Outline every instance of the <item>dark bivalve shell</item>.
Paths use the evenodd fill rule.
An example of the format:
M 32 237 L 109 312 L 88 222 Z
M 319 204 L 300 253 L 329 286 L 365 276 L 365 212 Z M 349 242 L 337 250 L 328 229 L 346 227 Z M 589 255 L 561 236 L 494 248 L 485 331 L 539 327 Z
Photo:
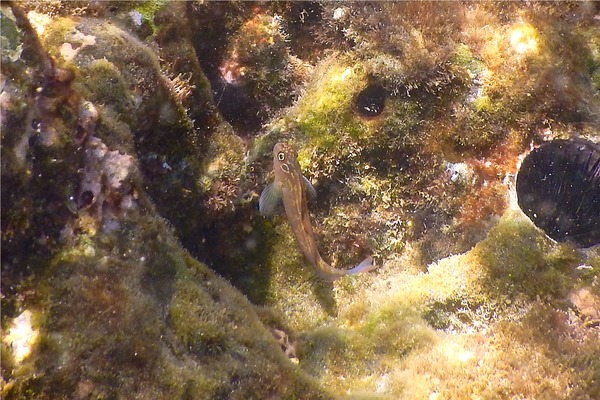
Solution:
M 588 247 L 600 244 L 600 145 L 586 140 L 577 138 L 566 140 L 555 140 L 544 143 L 529 153 L 523 161 L 517 176 L 516 187 L 519 206 L 530 219 L 551 238 L 557 241 L 569 241 L 580 247 Z

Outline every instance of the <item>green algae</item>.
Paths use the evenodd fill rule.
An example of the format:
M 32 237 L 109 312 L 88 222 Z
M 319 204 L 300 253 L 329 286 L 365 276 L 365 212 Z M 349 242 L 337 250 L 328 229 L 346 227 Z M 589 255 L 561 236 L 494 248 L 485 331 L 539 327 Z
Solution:
M 148 23 L 152 29 L 152 31 L 156 31 L 157 27 L 155 23 L 155 15 L 169 2 L 166 0 L 155 0 L 153 1 L 147 1 L 135 2 L 135 4 L 132 4 L 134 10 L 141 14 L 142 23 Z
M 367 76 L 360 64 L 353 63 L 351 59 L 346 61 L 342 58 L 342 63 L 335 57 L 331 57 L 329 61 L 321 66 L 322 70 L 314 72 L 318 78 L 308 85 L 309 93 L 302 97 L 295 106 L 296 111 L 287 116 L 287 120 L 294 124 L 310 139 L 309 146 L 319 148 L 323 151 L 329 151 L 338 147 L 342 138 L 346 136 L 351 140 L 366 140 L 369 136 L 370 130 L 367 124 L 362 122 L 352 111 L 352 101 L 357 88 L 367 85 Z M 304 166 L 304 154 L 299 152 L 299 162 Z
M 569 314 L 563 297 L 579 282 L 572 269 L 581 260 L 566 247 L 553 245 L 522 216 L 507 215 L 473 251 L 431 264 L 427 273 L 402 272 L 402 266 L 391 262 L 374 274 L 378 279 L 395 278 L 376 288 L 385 295 L 373 296 L 368 284 L 378 285 L 370 278 L 345 279 L 334 287 L 333 295 L 323 302 L 299 254 L 289 254 L 294 244 L 285 227 L 278 230 L 279 245 L 271 248 L 274 271 L 271 304 L 282 312 L 300 339 L 300 365 L 338 392 L 372 390 L 381 387 L 400 398 L 495 396 L 559 396 L 572 379 L 582 382 L 582 386 L 594 387 L 590 376 L 566 373 L 570 361 L 551 352 L 541 340 L 545 331 L 557 328 L 547 321 Z M 423 170 L 419 161 L 437 156 L 422 152 L 425 144 L 447 139 L 452 151 L 458 153 L 461 161 L 504 152 L 503 144 L 509 127 L 518 129 L 519 138 L 529 138 L 528 127 L 539 126 L 539 119 L 553 113 L 556 102 L 541 90 L 548 82 L 544 77 L 556 49 L 542 39 L 539 55 L 531 54 L 524 63 L 514 58 L 504 66 L 495 62 L 505 60 L 504 53 L 467 52 L 459 46 L 447 69 L 442 62 L 439 75 L 421 70 L 412 74 L 409 84 L 401 79 L 408 69 L 398 59 L 376 55 L 364 65 L 355 62 L 346 67 L 328 59 L 320 65 L 302 97 L 283 119 L 275 123 L 275 136 L 284 133 L 299 145 L 301 165 L 319 184 L 329 204 L 315 206 L 317 226 L 323 221 L 328 230 L 323 231 L 324 252 L 347 231 L 348 215 L 357 218 L 358 194 L 371 193 L 374 206 L 417 209 L 424 204 L 418 198 L 430 199 L 441 193 L 416 189 L 411 199 L 406 192 L 413 181 L 423 179 L 424 187 L 436 181 L 423 175 L 441 176 L 441 164 Z M 352 98 L 371 79 L 367 70 L 387 85 L 396 81 L 424 88 L 409 99 L 393 96 L 387 100 L 384 115 L 377 121 L 363 121 L 351 111 Z M 490 69 L 492 79 L 482 79 L 482 95 L 469 102 L 469 75 L 482 73 Z M 333 176 L 346 183 L 359 175 L 363 183 L 350 185 L 354 198 L 332 186 Z M 364 158 L 370 145 L 374 148 L 371 158 L 378 161 L 376 172 L 367 175 L 359 166 L 375 166 Z M 510 373 L 514 364 L 519 364 L 537 389 Z M 397 246 L 385 245 L 391 254 L 404 249 L 409 236 L 399 235 Z M 560 344 L 580 354 L 590 351 L 587 345 L 578 347 L 574 341 Z M 455 102 L 461 103 L 460 116 L 447 122 L 440 115 L 453 115 Z M 573 329 L 593 342 L 592 334 L 575 321 Z M 502 361 L 505 347 L 516 342 L 507 362 Z M 412 170 L 398 160 L 416 158 Z M 531 353 L 539 354 L 541 368 L 528 358 Z M 348 71 L 349 86 L 335 79 Z M 459 80 L 442 77 L 448 70 L 459 75 Z M 389 240 L 398 224 L 381 235 Z M 386 343 L 394 344 L 388 359 Z M 399 218 L 400 225 L 410 226 L 407 219 Z M 510 383 L 502 382 L 507 373 L 511 378 Z M 420 65 L 411 51 L 413 65 Z M 524 69 L 539 77 L 531 79 Z M 385 365 L 380 371 L 372 366 Z M 521 150 L 511 150 L 514 157 Z M 566 327 L 558 322 L 558 330 Z M 443 210 L 452 215 L 452 208 Z
M 508 295 L 551 296 L 556 297 L 564 294 L 572 283 L 572 272 L 581 260 L 569 245 L 558 245 L 550 246 L 549 241 L 530 222 L 521 217 L 507 220 L 493 229 L 490 233 L 488 241 L 493 244 L 480 251 L 473 250 L 489 275 L 490 282 L 489 286 L 492 291 L 497 290 L 499 294 Z
M 264 392 L 280 398 L 329 398 L 314 383 L 291 364 L 270 334 L 257 319 L 252 308 L 242 296 L 180 248 L 166 223 L 154 215 L 155 210 L 145 194 L 138 170 L 128 171 L 123 186 L 129 195 L 117 194 L 120 200 L 133 202 L 135 206 L 108 202 L 103 207 L 111 216 L 69 202 L 77 193 L 82 163 L 100 163 L 84 156 L 67 133 L 78 120 L 67 103 L 56 118 L 47 122 L 43 129 L 54 128 L 57 141 L 29 141 L 31 157 L 15 163 L 11 170 L 3 168 L 3 181 L 15 181 L 10 190 L 23 189 L 9 198 L 3 195 L 3 242 L 10 234 L 15 247 L 3 246 L 6 251 L 3 255 L 17 266 L 23 262 L 30 265 L 31 280 L 16 288 L 29 293 L 23 303 L 14 302 L 13 313 L 3 313 L 3 332 L 11 316 L 23 308 L 35 310 L 35 326 L 41 336 L 30 357 L 23 364 L 12 358 L 3 342 L 3 376 L 11 383 L 2 387 L 3 398 L 50 398 L 78 396 L 100 398 L 124 397 L 153 398 L 262 398 Z M 141 81 L 136 71 L 126 73 L 113 55 L 127 54 L 124 59 L 138 58 L 148 70 L 154 70 L 156 57 L 147 58 L 139 43 L 120 40 L 122 54 L 108 46 L 105 59 L 95 59 L 91 48 L 79 54 L 85 61 L 77 72 L 73 91 L 97 102 L 101 122 L 96 126 L 93 151 L 102 151 L 102 137 L 112 146 L 106 149 L 118 159 L 134 150 L 132 135 L 138 118 L 118 117 L 119 113 L 134 110 L 129 101 L 132 89 L 154 85 L 152 73 Z M 240 172 L 227 174 L 232 159 L 239 165 L 243 153 L 231 145 L 240 142 L 224 134 L 207 149 L 206 169 L 213 181 L 236 177 Z M 18 159 L 17 148 L 30 131 L 14 129 L 10 135 L 3 135 L 3 153 L 8 158 Z M 29 240 L 53 234 L 50 240 L 30 242 L 47 248 L 46 252 L 35 251 L 24 261 L 15 250 Z M 77 26 L 87 33 L 102 26 L 98 21 L 82 19 Z M 11 115 L 12 128 L 29 123 L 26 115 Z M 30 196 L 34 200 L 28 208 L 17 207 Z M 104 39 L 110 41 L 115 29 L 108 29 Z M 32 220 L 28 222 L 13 214 L 18 211 Z M 59 33 L 47 38 L 60 44 Z M 45 217 L 54 222 L 55 228 L 42 221 Z M 142 105 L 152 109 L 154 99 Z M 109 79 L 103 87 L 95 80 Z M 10 271 L 3 262 L 3 276 Z M 67 26 L 67 21 L 59 20 L 60 26 Z M 23 229 L 23 223 L 35 230 Z M 50 198 L 49 207 L 42 202 Z
M 374 371 L 392 369 L 392 392 L 404 398 L 416 398 L 434 388 L 436 382 L 419 376 L 421 369 L 416 365 L 429 365 L 433 362 L 445 364 L 445 368 L 436 368 L 434 375 L 450 381 L 455 367 L 472 368 L 470 359 L 479 357 L 477 346 L 489 347 L 486 351 L 498 353 L 489 359 L 478 358 L 484 364 L 498 365 L 499 371 L 486 370 L 486 377 L 492 381 L 477 389 L 477 383 L 467 389 L 487 393 L 506 390 L 511 394 L 529 390 L 515 382 L 515 387 L 502 389 L 501 377 L 503 368 L 494 357 L 499 357 L 504 350 L 483 338 L 482 333 L 469 334 L 469 327 L 490 326 L 498 340 L 516 340 L 515 344 L 523 349 L 509 354 L 540 381 L 548 376 L 534 364 L 530 365 L 525 352 L 537 350 L 539 343 L 529 335 L 544 335 L 544 328 L 534 325 L 542 318 L 546 325 L 548 316 L 558 311 L 538 299 L 548 297 L 561 298 L 580 280 L 573 267 L 581 260 L 563 245 L 552 245 L 523 215 L 509 212 L 471 252 L 443 260 L 431 266 L 426 274 L 394 274 L 397 283 L 383 295 L 374 295 L 377 290 L 367 292 L 371 306 L 365 308 L 361 301 L 343 294 L 338 298 L 351 304 L 340 311 L 337 322 L 331 321 L 328 327 L 316 327 L 301 336 L 306 341 L 300 349 L 300 359 L 307 358 L 306 367 L 311 374 L 321 375 L 324 370 L 333 371 L 329 377 L 322 377 L 332 386 L 336 380 L 328 381 L 337 374 L 344 375 L 346 383 L 358 390 L 370 387 L 362 379 Z M 557 361 L 566 367 L 571 361 L 561 356 L 546 354 L 545 369 Z M 565 373 L 559 372 L 552 377 L 560 385 L 565 385 L 568 378 Z M 523 319 L 531 319 L 528 334 L 519 331 L 518 327 Z M 459 396 L 462 389 L 453 389 L 450 382 L 443 391 L 448 395 Z M 553 388 L 540 386 L 535 392 L 558 394 Z M 585 382 L 592 382 L 590 375 L 576 375 Z M 588 350 L 586 345 L 572 350 L 582 354 Z M 529 276 L 517 275 L 520 269 L 528 269 Z M 533 312 L 526 304 L 533 300 L 536 304 Z M 414 362 L 416 375 L 407 375 Z M 397 361 L 410 369 L 402 371 Z M 452 341 L 457 341 L 455 347 L 448 347 Z M 573 346 L 574 343 L 564 343 L 560 346 Z
M 116 65 L 106 59 L 93 60 L 82 72 L 81 83 L 81 91 L 84 96 L 96 104 L 110 105 L 119 116 L 130 126 L 134 124 L 134 100 L 128 87 L 127 82 Z
M 429 5 L 366 6 L 322 4 L 320 10 L 333 27 L 317 29 L 322 36 L 335 27 L 337 37 L 322 41 L 335 50 L 332 57 L 311 56 L 316 64 L 306 85 L 287 71 L 278 76 L 267 60 L 252 72 L 268 72 L 254 91 L 283 91 L 293 83 L 301 87 L 299 100 L 269 120 L 268 133 L 242 138 L 223 121 L 214 104 L 210 86 L 194 50 L 208 47 L 208 41 L 185 31 L 192 18 L 177 15 L 211 12 L 211 4 L 175 5 L 149 11 L 156 26 L 149 47 L 119 29 L 97 47 L 106 47 L 106 60 L 90 45 L 81 50 L 75 72 L 75 90 L 94 103 L 101 116 L 95 133 L 109 148 L 139 157 L 141 171 L 132 173 L 134 198 L 141 199 L 141 210 L 118 215 L 121 228 L 108 234 L 87 211 L 77 212 L 68 199 L 77 192 L 77 174 L 82 162 L 72 155 L 68 133 L 78 118 L 67 106 L 59 112 L 57 147 L 30 150 L 24 165 L 13 151 L 24 137 L 3 134 L 3 179 L 18 196 L 3 190 L 3 248 L 14 254 L 28 234 L 32 250 L 38 250 L 49 230 L 62 240 L 50 240 L 41 258 L 27 257 L 28 266 L 48 279 L 42 286 L 35 274 L 15 285 L 15 293 L 37 293 L 21 297 L 9 292 L 9 317 L 30 306 L 43 333 L 33 358 L 19 367 L 3 344 L 3 376 L 11 381 L 10 396 L 36 398 L 77 395 L 100 398 L 134 394 L 141 398 L 328 398 L 319 385 L 347 398 L 453 398 L 480 397 L 597 398 L 598 344 L 594 326 L 581 305 L 570 303 L 573 293 L 584 289 L 597 298 L 598 255 L 580 253 L 569 245 L 552 243 L 518 212 L 494 208 L 479 215 L 463 206 L 469 202 L 484 210 L 489 193 L 505 193 L 518 153 L 545 135 L 568 137 L 581 130 L 595 139 L 594 122 L 577 104 L 598 107 L 589 89 L 598 87 L 593 40 L 577 41 L 590 28 L 578 23 L 573 32 L 566 32 L 561 10 L 546 5 L 525 6 L 492 4 L 448 5 L 432 14 Z M 268 221 L 256 216 L 253 202 L 266 180 L 271 148 L 275 140 L 290 140 L 299 147 L 301 165 L 318 189 L 319 201 L 309 206 L 323 257 L 344 267 L 372 251 L 383 266 L 377 271 L 330 284 L 319 281 L 300 253 L 282 217 Z M 389 90 L 383 114 L 366 120 L 352 109 L 357 94 L 373 82 Z M 236 29 L 248 23 L 263 26 L 275 9 L 263 4 L 250 16 L 227 12 L 219 21 Z M 175 244 L 174 236 L 263 308 L 262 325 L 242 296 Z M 263 325 L 282 329 L 295 339 L 300 367 L 291 365 Z M 510 33 L 526 26 L 537 42 L 537 52 L 519 56 L 511 48 Z M 67 18 L 50 28 L 46 41 L 54 56 L 72 31 Z M 473 170 L 473 181 L 454 183 L 445 175 L 446 161 L 462 161 Z M 29 125 L 25 110 L 15 102 L 10 120 Z M 453 10 L 460 11 L 450 25 L 427 23 Z M 137 71 L 128 71 L 120 60 L 135 61 Z M 74 361 L 62 374 L 57 359 Z M 52 202 L 37 200 L 49 191 L 57 194 Z M 465 247 L 455 246 L 465 236 L 475 238 Z M 554 75 L 572 90 L 561 92 Z M 468 224 L 469 219 L 485 220 L 485 225 Z M 277 49 L 289 55 L 284 39 Z M 584 62 L 577 61 L 575 53 L 584 53 Z M 341 46 L 343 35 L 353 46 Z M 342 17 L 331 19 L 339 7 Z M 10 318 L 3 316 L 3 332 Z M 94 315 L 83 323 L 81 315 Z
M 304 383 L 279 389 L 275 383 L 282 379 L 291 383 L 294 375 L 293 365 L 284 357 L 268 331 L 256 320 L 248 325 L 248 316 L 254 315 L 250 305 L 230 287 L 182 251 L 165 233 L 164 222 L 147 217 L 141 217 L 124 229 L 115 233 L 114 241 L 108 238 L 83 240 L 78 244 L 56 255 L 41 286 L 36 287 L 37 306 L 45 310 L 38 326 L 42 335 L 39 346 L 35 350 L 37 365 L 58 367 L 57 362 L 65 357 L 70 359 L 69 366 L 62 366 L 60 374 L 36 384 L 35 366 L 26 364 L 17 367 L 5 377 L 21 381 L 5 393 L 6 398 L 18 398 L 18 393 L 29 393 L 30 398 L 47 398 L 89 388 L 91 395 L 99 397 L 136 392 L 135 386 L 145 379 L 154 379 L 138 396 L 149 398 L 156 396 L 191 396 L 195 398 L 212 398 L 225 395 L 231 398 L 248 398 L 248 393 L 275 392 L 286 398 L 297 398 L 293 393 L 301 388 L 309 398 L 321 398 L 306 377 Z M 78 373 L 80 363 L 87 363 L 86 374 Z M 188 357 L 197 358 L 196 362 L 189 364 L 184 361 Z M 111 365 L 119 365 L 119 375 L 115 375 Z M 234 375 L 236 386 L 228 386 Z M 140 375 L 140 369 L 147 371 Z

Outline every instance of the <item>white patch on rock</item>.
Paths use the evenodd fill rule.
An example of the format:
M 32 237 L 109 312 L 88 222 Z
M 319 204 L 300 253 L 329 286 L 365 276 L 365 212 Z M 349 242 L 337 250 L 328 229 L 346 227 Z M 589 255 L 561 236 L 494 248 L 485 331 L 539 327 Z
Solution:
M 91 35 L 86 35 L 76 29 L 74 32 L 69 33 L 66 37 L 66 42 L 61 45 L 60 49 L 60 53 L 62 57 L 65 61 L 72 61 L 77 55 L 81 50 L 88 46 L 94 45 L 96 44 L 96 40 L 95 36 Z
M 128 14 L 135 25 L 139 27 L 140 26 L 142 25 L 142 15 L 139 11 L 135 10 L 131 10 Z
M 346 12 L 345 8 L 341 7 L 339 7 L 335 9 L 333 13 L 333 19 L 336 20 L 342 19 Z
M 33 346 L 37 340 L 39 332 L 33 328 L 32 319 L 32 311 L 26 310 L 13 320 L 12 324 L 3 340 L 11 350 L 14 358 L 15 364 L 20 364 L 31 352 Z
M 113 230 L 118 228 L 120 215 L 124 211 L 136 209 L 136 203 L 134 195 L 125 190 L 123 184 L 129 177 L 134 167 L 133 157 L 127 154 L 122 154 L 118 150 L 110 151 L 100 138 L 90 137 L 86 145 L 85 156 L 85 166 L 79 195 L 81 199 L 84 194 L 91 199 L 89 204 L 80 204 L 80 208 L 87 208 L 97 221 L 101 221 L 106 229 Z M 97 207 L 91 207 L 94 203 Z M 120 200 L 115 202 L 116 197 Z

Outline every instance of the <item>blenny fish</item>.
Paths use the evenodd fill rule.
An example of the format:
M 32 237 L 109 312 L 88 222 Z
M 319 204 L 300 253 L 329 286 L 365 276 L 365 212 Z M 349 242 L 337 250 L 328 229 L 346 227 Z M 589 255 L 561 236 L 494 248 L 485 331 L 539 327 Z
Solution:
M 297 158 L 297 153 L 285 143 L 277 143 L 273 149 L 273 155 L 274 181 L 262 191 L 259 201 L 259 210 L 262 215 L 268 216 L 276 214 L 282 203 L 289 224 L 302 253 L 308 261 L 316 267 L 318 275 L 321 279 L 333 281 L 345 275 L 356 274 L 377 268 L 372 261 L 372 257 L 368 257 L 355 267 L 347 270 L 339 269 L 333 267 L 323 260 L 318 250 L 313 231 L 307 206 L 307 199 L 316 197 L 316 192 L 310 181 L 303 176 Z

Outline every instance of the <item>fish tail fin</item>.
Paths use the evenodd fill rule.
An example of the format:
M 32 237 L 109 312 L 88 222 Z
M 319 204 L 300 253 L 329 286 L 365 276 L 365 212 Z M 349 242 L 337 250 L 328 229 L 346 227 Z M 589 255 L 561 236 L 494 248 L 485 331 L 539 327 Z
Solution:
M 352 269 L 344 270 L 338 269 L 331 266 L 324 261 L 319 257 L 319 260 L 317 260 L 317 270 L 320 277 L 325 280 L 333 281 L 343 276 L 347 275 L 358 274 L 362 272 L 366 272 L 378 268 L 378 266 L 373 264 L 373 259 L 369 256 L 359 264 Z
M 359 264 L 353 268 L 345 271 L 345 275 L 355 274 L 362 273 L 360 272 L 365 272 L 378 268 L 378 266 L 373 264 L 373 260 L 371 256 L 370 256 L 365 259 Z

